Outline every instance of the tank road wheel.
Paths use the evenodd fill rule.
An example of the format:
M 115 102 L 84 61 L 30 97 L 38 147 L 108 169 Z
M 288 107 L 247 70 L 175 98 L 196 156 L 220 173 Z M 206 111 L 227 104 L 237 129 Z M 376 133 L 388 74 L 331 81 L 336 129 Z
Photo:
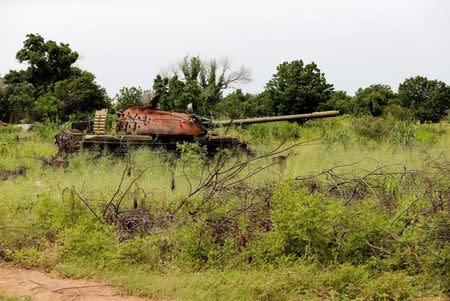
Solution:
M 70 130 L 72 131 L 58 133 L 55 137 L 55 142 L 58 146 L 58 154 L 63 154 L 72 153 L 78 150 L 80 146 L 80 142 L 82 138 L 82 133 L 78 130 Z
M 122 157 L 126 155 L 128 152 L 128 145 L 124 143 L 122 143 L 114 147 L 113 151 L 114 155 L 118 157 Z
M 209 136 L 207 137 L 206 138 L 206 143 L 208 151 L 208 153 L 212 154 L 216 153 L 218 149 L 229 149 L 235 152 L 239 152 L 240 151 L 249 154 L 249 150 L 246 142 L 242 141 L 237 138 L 233 137 L 221 136 Z

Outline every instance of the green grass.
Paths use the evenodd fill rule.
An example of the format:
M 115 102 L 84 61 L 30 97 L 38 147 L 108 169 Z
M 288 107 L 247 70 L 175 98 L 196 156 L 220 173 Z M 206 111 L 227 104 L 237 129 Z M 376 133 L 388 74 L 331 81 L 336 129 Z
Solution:
M 0 128 L 0 171 L 26 166 L 27 174 L 0 182 L 0 258 L 40 269 L 55 270 L 66 276 L 94 278 L 121 286 L 125 291 L 157 299 L 196 300 L 284 300 L 315 299 L 405 300 L 430 296 L 447 296 L 450 285 L 450 233 L 449 172 L 450 127 L 447 123 L 423 125 L 387 119 L 360 119 L 345 116 L 333 119 L 310 121 L 304 124 L 278 123 L 232 129 L 230 133 L 247 140 L 257 156 L 272 149 L 284 141 L 285 145 L 301 144 L 288 150 L 285 164 L 271 166 L 251 177 L 244 176 L 272 163 L 272 156 L 248 164 L 235 177 L 244 181 L 217 192 L 203 205 L 204 194 L 189 195 L 202 175 L 204 156 L 188 145 L 181 157 L 159 150 L 133 149 L 125 159 L 84 151 L 69 156 L 69 166 L 65 168 L 45 167 L 35 156 L 48 156 L 57 153 L 51 139 L 58 128 L 50 124 L 40 126 L 33 132 L 23 132 L 10 128 Z M 146 232 L 133 238 L 117 226 L 100 222 L 83 202 L 87 203 L 99 215 L 116 191 L 124 170 L 128 166 L 119 197 L 138 174 L 146 170 L 124 195 L 122 208 L 132 208 L 134 202 L 145 207 L 151 224 Z M 346 179 L 363 175 L 382 166 L 386 175 L 365 179 L 372 184 L 348 203 L 350 191 L 326 192 L 335 174 Z M 330 168 L 356 162 L 307 181 L 299 181 L 294 178 L 309 176 Z M 232 168 L 234 161 L 247 158 L 232 155 L 225 165 Z M 406 170 L 412 174 L 400 176 Z
M 10 295 L 10 294 L 5 293 L 1 291 L 0 292 L 0 301 L 32 301 L 32 298 L 29 296 L 21 296 L 19 297 Z

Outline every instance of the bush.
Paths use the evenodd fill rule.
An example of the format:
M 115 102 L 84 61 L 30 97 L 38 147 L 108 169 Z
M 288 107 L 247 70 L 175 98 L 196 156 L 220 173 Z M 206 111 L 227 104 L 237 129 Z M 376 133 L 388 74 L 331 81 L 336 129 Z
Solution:
M 260 242 L 254 244 L 254 256 L 263 256 L 263 261 L 276 263 L 282 261 L 283 256 L 286 260 L 295 259 L 313 259 L 323 263 L 340 262 L 360 263 L 373 255 L 370 251 L 370 247 L 366 243 L 366 236 L 370 234 L 371 240 L 381 245 L 385 244 L 381 230 L 387 221 L 380 215 L 370 210 L 371 203 L 362 203 L 353 207 L 345 207 L 342 202 L 320 194 L 311 195 L 306 190 L 296 189 L 286 182 L 277 188 L 274 195 L 274 208 L 271 216 L 275 227 L 274 231 L 263 234 Z
M 388 141 L 392 143 L 398 145 L 411 147 L 416 141 L 416 130 L 415 126 L 412 122 L 403 120 L 396 120 L 392 121 L 388 121 L 387 125 L 389 133 Z
M 329 290 L 329 294 L 333 296 L 337 293 L 338 296 L 344 299 L 353 299 L 361 295 L 362 290 L 369 279 L 368 271 L 362 266 L 354 266 L 347 263 L 334 268 L 334 269 L 319 276 L 320 281 L 322 282 L 325 287 Z
M 366 295 L 370 296 L 370 300 L 405 300 L 410 298 L 413 290 L 410 282 L 407 276 L 400 272 L 386 272 L 379 277 L 375 279 L 368 283 Z
M 386 117 L 391 119 L 395 119 L 405 121 L 412 121 L 416 119 L 414 113 L 411 109 L 407 108 L 404 107 L 398 104 L 390 104 L 384 108 L 383 111 L 383 115 Z
M 122 243 L 118 246 L 117 253 L 112 261 L 113 265 L 120 267 L 124 264 L 129 265 L 144 265 L 150 268 L 154 269 L 163 264 L 166 258 L 166 254 L 165 252 L 168 247 L 167 241 L 162 237 L 150 235 L 151 236 L 137 237 Z
M 308 139 L 314 139 L 322 135 L 321 141 L 323 142 L 329 147 L 329 144 L 338 143 L 343 145 L 346 147 L 351 145 L 351 141 L 354 136 L 351 129 L 348 125 L 348 116 L 344 116 L 346 117 L 317 120 L 308 120 L 302 127 L 302 136 L 308 136 Z
M 44 141 L 53 141 L 55 136 L 62 128 L 62 127 L 59 123 L 47 120 L 48 121 L 46 121 L 42 123 L 37 123 L 35 128 L 34 130 L 39 138 Z
M 109 228 L 90 218 L 83 218 L 74 226 L 63 230 L 60 235 L 58 243 L 59 245 L 59 251 L 63 260 L 71 262 L 77 262 L 88 261 L 99 267 L 105 267 L 107 263 L 113 256 L 116 253 L 117 247 L 116 243 Z
M 359 88 L 355 95 L 355 113 L 360 114 L 369 114 L 372 116 L 380 116 L 383 111 L 385 106 L 394 98 L 394 94 L 392 90 L 389 86 L 380 84 L 375 84 L 377 85 L 372 85 L 364 89 Z
M 389 133 L 389 129 L 384 119 L 369 116 L 365 116 L 356 120 L 354 124 L 354 128 L 355 132 L 364 137 L 371 139 L 380 141 L 386 138 Z
M 399 146 L 410 147 L 416 142 L 416 127 L 413 122 L 406 120 L 391 119 L 370 117 L 369 115 L 356 120 L 354 124 L 354 130 L 361 136 L 378 142 L 385 141 Z
M 258 124 L 250 125 L 247 130 L 249 134 L 254 141 L 261 142 L 265 142 L 269 141 L 278 140 L 283 141 L 296 139 L 300 137 L 301 126 L 299 124 L 285 121 L 280 122 L 265 124 Z

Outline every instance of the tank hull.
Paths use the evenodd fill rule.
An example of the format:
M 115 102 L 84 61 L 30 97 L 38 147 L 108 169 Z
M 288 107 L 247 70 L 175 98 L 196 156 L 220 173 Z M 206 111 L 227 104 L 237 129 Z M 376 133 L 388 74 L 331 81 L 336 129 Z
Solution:
M 60 152 L 67 153 L 75 152 L 82 148 L 91 148 L 108 149 L 115 152 L 121 153 L 130 147 L 143 146 L 154 148 L 163 148 L 169 150 L 176 150 L 179 143 L 186 142 L 196 142 L 205 146 L 209 154 L 215 154 L 219 148 L 230 148 L 243 150 L 247 150 L 247 143 L 234 137 L 209 135 L 193 137 L 193 136 L 178 137 L 178 139 L 165 139 L 155 138 L 145 135 L 83 135 L 80 131 L 72 130 L 73 131 L 60 133 L 55 136 L 55 140 L 58 145 Z

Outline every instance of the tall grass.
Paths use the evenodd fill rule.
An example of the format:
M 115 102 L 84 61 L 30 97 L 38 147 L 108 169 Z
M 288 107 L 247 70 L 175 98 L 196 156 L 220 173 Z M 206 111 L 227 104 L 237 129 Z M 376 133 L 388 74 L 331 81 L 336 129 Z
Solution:
M 278 123 L 232 129 L 231 133 L 246 139 L 258 155 L 284 142 L 286 146 L 311 141 L 286 151 L 286 162 L 269 167 L 229 189 L 217 192 L 209 203 L 197 210 L 204 200 L 201 194 L 189 197 L 193 187 L 203 178 L 205 166 L 215 166 L 197 149 L 186 146 L 180 156 L 160 150 L 134 149 L 124 158 L 84 151 L 69 156 L 69 165 L 66 169 L 45 167 L 34 156 L 55 154 L 56 150 L 52 140 L 56 127 L 47 124 L 31 133 L 9 128 L 0 129 L 0 171 L 22 166 L 29 168 L 26 175 L 0 182 L 0 258 L 29 266 L 58 271 L 64 275 L 80 277 L 88 276 L 119 285 L 130 292 L 155 298 L 189 300 L 268 300 L 337 299 L 402 300 L 425 296 L 446 296 L 449 292 L 450 267 L 449 224 L 448 190 L 450 186 L 448 174 L 428 179 L 425 173 L 409 178 L 394 176 L 404 170 L 447 170 L 450 141 L 449 125 L 423 125 L 391 120 L 355 119 L 344 116 L 336 119 L 308 121 L 304 124 Z M 85 204 L 100 212 L 115 193 L 123 175 L 122 193 L 137 175 L 147 169 L 124 196 L 124 209 L 143 205 L 152 219 L 152 225 L 146 234 L 123 240 L 118 234 L 116 225 L 100 222 Z M 337 194 L 328 193 L 325 188 L 332 175 L 302 183 L 294 179 L 319 173 L 332 167 L 358 162 L 338 170 L 344 176 L 357 176 L 385 165 L 393 165 L 387 170 L 393 174 L 379 179 L 368 193 L 348 203 Z M 244 167 L 243 173 L 272 164 L 273 159 L 268 157 Z M 226 163 L 230 168 L 239 157 L 233 155 Z

